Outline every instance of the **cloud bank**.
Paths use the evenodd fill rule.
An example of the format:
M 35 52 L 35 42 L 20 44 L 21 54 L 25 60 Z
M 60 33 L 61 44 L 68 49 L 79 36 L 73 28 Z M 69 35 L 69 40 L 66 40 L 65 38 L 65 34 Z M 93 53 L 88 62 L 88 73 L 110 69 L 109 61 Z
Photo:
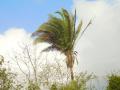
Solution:
M 73 8 L 76 8 L 77 12 L 78 19 L 80 20 L 82 19 L 85 27 L 85 25 L 91 18 L 92 20 L 92 24 L 85 33 L 79 42 L 77 46 L 77 50 L 78 50 L 80 54 L 79 63 L 79 69 L 81 70 L 85 70 L 94 72 L 99 75 L 103 75 L 109 72 L 111 72 L 115 70 L 119 70 L 120 68 L 120 64 L 119 66 L 120 60 L 120 17 L 119 19 L 120 13 L 120 2 L 119 0 L 111 1 L 113 2 L 106 0 L 73 0 L 74 3 Z
M 31 37 L 31 33 L 27 32 L 25 29 L 19 28 L 12 28 L 5 31 L 5 32 L 0 34 L 0 55 L 2 55 L 5 59 L 5 66 L 9 68 L 11 68 L 12 71 L 19 72 L 19 68 L 16 62 L 16 60 L 12 59 L 16 57 L 16 56 L 20 58 L 21 59 L 18 59 L 19 64 L 21 67 L 25 72 L 28 71 L 25 65 L 22 61 L 23 57 L 25 56 L 27 57 L 25 49 L 26 45 L 28 49 L 29 47 L 29 51 L 31 55 L 31 57 L 34 61 L 35 57 L 40 59 L 38 60 L 42 63 L 40 64 L 45 64 L 47 60 L 47 63 L 52 64 L 52 63 L 56 63 L 54 59 L 55 58 L 60 61 L 64 66 L 65 62 L 64 64 L 63 60 L 65 58 L 63 54 L 56 52 L 52 53 L 54 52 L 44 53 L 40 53 L 43 49 L 49 46 L 50 45 L 46 43 L 42 43 L 37 45 L 33 45 L 33 39 Z M 29 59 L 25 60 L 28 61 L 29 61 Z

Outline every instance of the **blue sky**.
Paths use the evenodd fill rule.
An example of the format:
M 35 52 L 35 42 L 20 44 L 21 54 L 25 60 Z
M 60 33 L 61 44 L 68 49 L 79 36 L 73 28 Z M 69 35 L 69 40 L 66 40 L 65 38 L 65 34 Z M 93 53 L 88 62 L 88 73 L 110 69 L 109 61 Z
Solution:
M 0 0 L 0 33 L 1 33 L 10 28 L 23 28 L 29 32 L 32 32 L 37 29 L 40 24 L 47 20 L 48 16 L 48 14 L 52 13 L 57 10 L 58 10 L 63 7 L 69 10 L 72 8 L 72 0 Z
M 58 10 L 63 7 L 64 8 L 69 9 L 67 10 L 71 10 L 73 5 L 73 0 L 0 0 L 0 33 L 1 33 L 8 29 L 13 28 L 24 28 L 26 31 L 31 32 L 35 31 L 39 26 L 41 23 L 45 22 L 48 18 L 48 14 L 55 12 L 57 10 Z M 85 1 L 97 1 L 95 0 L 82 0 Z M 109 2 L 112 0 L 106 0 L 104 1 L 109 1 Z

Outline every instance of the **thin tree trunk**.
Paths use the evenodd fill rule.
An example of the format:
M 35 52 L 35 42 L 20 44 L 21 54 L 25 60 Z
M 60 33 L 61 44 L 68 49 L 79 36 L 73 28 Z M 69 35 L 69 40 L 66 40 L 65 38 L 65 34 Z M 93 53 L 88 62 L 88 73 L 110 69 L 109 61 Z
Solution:
M 73 68 L 70 68 L 71 78 L 71 80 L 74 80 L 74 77 Z
M 66 65 L 67 63 L 67 68 L 69 68 L 71 77 L 71 80 L 74 80 L 74 75 L 73 71 L 74 59 L 72 53 L 71 49 L 70 51 L 69 49 L 66 53 L 67 58 Z

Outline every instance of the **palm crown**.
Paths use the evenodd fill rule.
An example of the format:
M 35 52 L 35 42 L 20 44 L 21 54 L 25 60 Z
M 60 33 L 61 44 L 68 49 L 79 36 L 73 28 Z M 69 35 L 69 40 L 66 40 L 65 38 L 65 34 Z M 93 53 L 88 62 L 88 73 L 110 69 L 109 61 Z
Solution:
M 62 11 L 55 12 L 57 13 L 61 16 L 56 17 L 52 15 L 50 15 L 49 20 L 45 23 L 42 24 L 39 28 L 33 35 L 37 36 L 34 42 L 36 44 L 40 42 L 47 42 L 51 44 L 52 45 L 44 50 L 47 50 L 56 49 L 62 51 L 62 52 L 66 52 L 68 50 L 73 50 L 73 48 L 75 44 L 76 38 L 77 40 L 78 35 L 81 30 L 82 23 L 81 21 L 77 29 L 75 31 L 75 28 L 76 16 L 74 16 L 66 10 L 64 9 L 60 10 Z

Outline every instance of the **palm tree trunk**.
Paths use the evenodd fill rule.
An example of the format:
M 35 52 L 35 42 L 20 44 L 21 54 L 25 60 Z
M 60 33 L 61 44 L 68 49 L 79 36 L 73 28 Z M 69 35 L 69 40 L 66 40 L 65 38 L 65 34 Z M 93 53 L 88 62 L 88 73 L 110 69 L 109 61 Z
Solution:
M 72 53 L 71 49 L 70 51 L 69 49 L 65 54 L 67 58 L 66 62 L 67 66 L 68 69 L 69 67 L 71 78 L 71 80 L 74 80 L 74 75 L 73 71 L 74 59 Z
M 74 80 L 74 77 L 73 68 L 70 68 L 71 80 Z

